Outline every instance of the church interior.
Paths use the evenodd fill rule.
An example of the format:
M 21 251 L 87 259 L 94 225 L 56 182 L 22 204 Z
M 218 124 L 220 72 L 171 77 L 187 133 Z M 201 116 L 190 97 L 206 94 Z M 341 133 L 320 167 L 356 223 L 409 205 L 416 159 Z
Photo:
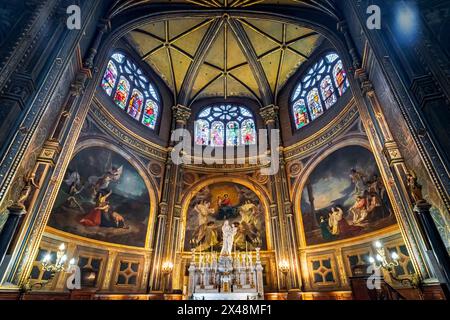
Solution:
M 450 66 L 449 61 L 450 1 L 426 0 L 371 1 L 365 0 L 19 0 L 0 3 L 0 300 L 446 300 L 450 295 L 450 165 Z

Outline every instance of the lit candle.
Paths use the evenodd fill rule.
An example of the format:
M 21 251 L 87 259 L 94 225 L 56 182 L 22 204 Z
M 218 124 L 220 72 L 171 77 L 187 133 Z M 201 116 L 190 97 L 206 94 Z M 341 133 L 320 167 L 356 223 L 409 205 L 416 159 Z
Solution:
M 61 243 L 58 249 L 60 250 L 58 251 L 65 251 L 65 244 L 63 243 Z

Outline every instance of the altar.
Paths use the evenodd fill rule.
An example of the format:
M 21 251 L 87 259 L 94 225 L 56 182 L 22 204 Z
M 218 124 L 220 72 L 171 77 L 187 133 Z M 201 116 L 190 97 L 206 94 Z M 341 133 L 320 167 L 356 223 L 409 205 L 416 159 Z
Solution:
M 197 260 L 194 250 L 193 252 L 189 269 L 189 278 L 188 295 L 189 299 L 198 300 L 256 300 L 263 299 L 264 295 L 263 286 L 263 269 L 260 258 L 260 250 L 258 247 L 253 255 L 251 252 L 235 252 L 229 255 L 219 254 L 214 252 L 208 253 L 201 253 Z

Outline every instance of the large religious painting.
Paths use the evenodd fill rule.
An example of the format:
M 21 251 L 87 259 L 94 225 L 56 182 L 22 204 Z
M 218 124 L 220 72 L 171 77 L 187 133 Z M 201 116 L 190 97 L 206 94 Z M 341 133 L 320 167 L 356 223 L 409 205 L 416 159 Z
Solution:
M 346 239 L 384 228 L 395 223 L 395 217 L 387 195 L 386 189 L 382 181 L 372 153 L 365 148 L 358 146 L 349 146 L 336 151 L 323 160 L 313 171 L 308 178 L 302 192 L 301 207 L 302 217 L 307 245 L 313 245 Z
M 223 243 L 223 239 L 222 226 L 227 223 L 237 228 L 237 232 L 235 236 L 232 250 L 244 251 L 245 250 L 254 250 L 257 246 L 263 250 L 267 248 L 266 242 L 265 225 L 265 213 L 264 206 L 257 195 L 251 190 L 246 187 L 239 184 L 227 182 L 222 182 L 209 185 L 205 187 L 196 194 L 191 201 L 188 208 L 187 217 L 185 239 L 185 250 L 207 251 L 211 250 L 220 251 Z
M 48 225 L 59 230 L 92 239 L 124 245 L 143 247 L 145 243 L 150 209 L 149 193 L 143 179 L 134 167 L 120 155 L 113 151 L 100 147 L 90 147 L 79 152 L 70 163 L 64 180 L 58 194 Z

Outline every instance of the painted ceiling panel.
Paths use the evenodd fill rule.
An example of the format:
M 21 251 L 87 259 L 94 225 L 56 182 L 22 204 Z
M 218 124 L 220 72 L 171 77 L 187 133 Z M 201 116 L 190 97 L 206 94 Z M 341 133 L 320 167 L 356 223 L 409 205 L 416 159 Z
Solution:
M 192 88 L 192 95 L 194 96 L 201 90 L 205 89 L 205 86 L 209 83 L 215 78 L 216 78 L 221 75 L 221 72 L 216 69 L 205 64 L 203 64 L 200 68 L 198 72 L 198 74 L 194 82 L 194 84 Z
M 162 43 L 160 41 L 148 36 L 149 35 L 138 30 L 136 31 L 132 31 L 130 34 L 132 40 L 139 53 L 143 56 L 147 54 L 149 52 L 159 47 L 162 47 Z
M 175 21 L 169 21 L 169 35 L 170 39 L 173 39 L 185 33 L 188 33 L 193 30 L 197 27 L 201 27 L 204 26 L 205 19 L 201 18 L 187 18 L 185 19 L 178 19 Z
M 320 44 L 322 42 L 322 38 L 320 35 L 316 34 L 306 38 L 305 38 L 294 43 L 289 46 L 295 50 L 296 50 L 309 57 L 313 52 Z
M 198 28 L 181 37 L 174 40 L 173 45 L 185 51 L 193 57 L 195 54 L 199 46 L 202 39 L 207 31 L 209 25 L 212 20 L 205 20 L 203 24 Z
M 283 62 L 281 66 L 279 80 L 279 90 L 282 86 L 283 87 L 286 82 L 292 75 L 302 63 L 306 61 L 306 59 L 301 57 L 294 53 L 288 50 L 286 50 L 284 54 L 284 58 Z
M 175 77 L 176 89 L 177 87 L 177 93 L 179 92 L 183 81 L 190 65 L 191 61 L 186 55 L 181 54 L 178 50 L 170 49 L 170 50 L 172 57 L 173 68 Z
M 250 67 L 248 64 L 238 67 L 229 73 L 244 83 L 249 87 L 251 91 L 257 95 L 259 94 L 259 89 L 258 84 Z
M 247 59 L 240 46 L 236 37 L 232 31 L 228 26 L 227 29 L 227 64 L 227 70 L 229 70 L 234 67 L 240 65 L 244 63 L 247 63 Z
M 251 97 L 261 102 L 262 98 L 261 94 L 270 91 L 275 98 L 288 79 L 308 58 L 321 42 L 323 38 L 308 28 L 268 20 L 235 18 L 227 15 L 221 17 L 203 18 L 180 18 L 157 23 L 151 23 L 142 27 L 137 31 L 132 31 L 129 36 L 144 60 L 156 70 L 178 98 L 181 90 L 190 102 L 199 98 L 209 96 L 240 96 Z M 199 47 L 206 52 L 197 52 Z M 195 67 L 189 68 L 192 62 Z M 240 47 L 245 45 L 245 51 Z
M 269 37 L 276 39 L 277 41 L 281 41 L 282 38 L 283 28 L 282 29 L 283 24 L 278 22 L 275 22 L 270 20 L 248 19 L 243 19 L 242 21 L 244 24 L 248 24 L 249 27 L 254 28 L 258 30 L 263 34 L 265 34 Z
M 148 33 L 153 35 L 157 38 L 161 39 L 163 42 L 165 39 L 166 29 L 165 22 L 157 22 L 155 23 L 150 23 L 140 28 L 142 30 L 148 32 Z
M 224 46 L 225 36 L 225 32 L 224 28 L 221 28 L 221 29 L 218 33 L 214 41 L 210 47 L 206 56 L 205 61 L 222 69 L 226 68 L 225 67 L 224 63 L 225 55 Z
M 271 51 L 275 48 L 279 47 L 279 44 L 275 42 L 270 40 L 266 37 L 260 33 L 256 31 L 248 25 L 244 23 L 243 22 L 243 27 L 253 46 L 257 55 L 260 56 L 267 52 Z
M 263 68 L 267 77 L 267 79 L 270 85 L 272 92 L 275 92 L 276 87 L 277 79 L 278 68 L 281 56 L 281 51 L 278 51 L 273 53 L 266 56 L 260 60 Z
M 204 91 L 200 92 L 196 99 L 199 99 L 209 97 L 225 97 L 225 93 L 224 89 L 225 87 L 224 78 L 220 77 L 213 82 L 209 85 L 207 90 L 202 90 Z
M 312 32 L 311 29 L 306 28 L 294 25 L 288 24 L 286 26 L 286 41 L 289 42 L 294 41 L 299 38 L 302 37 L 306 36 Z

